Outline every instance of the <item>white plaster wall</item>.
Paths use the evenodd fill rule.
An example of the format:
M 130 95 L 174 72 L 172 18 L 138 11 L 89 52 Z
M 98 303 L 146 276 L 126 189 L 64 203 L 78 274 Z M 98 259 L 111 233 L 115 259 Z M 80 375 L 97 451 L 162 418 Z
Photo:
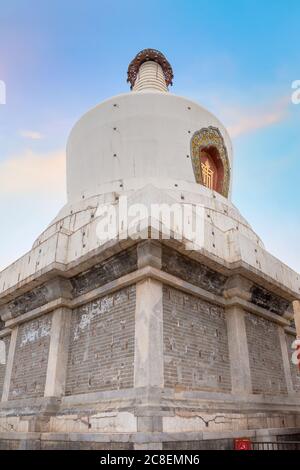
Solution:
M 194 133 L 204 127 L 214 126 L 219 129 L 224 139 L 228 152 L 230 163 L 232 167 L 232 146 L 227 131 L 218 119 L 198 104 L 184 98 L 167 93 L 151 91 L 133 92 L 114 97 L 100 104 L 85 114 L 74 127 L 70 135 L 67 146 L 67 189 L 69 202 L 77 201 L 86 195 L 99 194 L 103 192 L 103 185 L 115 181 L 133 178 L 155 178 L 157 183 L 165 178 L 195 183 L 191 157 L 187 158 L 190 153 L 190 142 Z
M 211 224 L 223 231 L 227 231 L 239 226 L 239 230 L 246 236 L 254 241 L 263 247 L 263 243 L 237 209 L 229 200 L 201 185 L 194 183 L 188 183 L 181 181 L 177 181 L 177 188 L 174 184 L 174 180 L 166 179 L 162 179 L 158 182 L 153 178 L 145 178 L 141 179 L 122 180 L 123 187 L 121 188 L 117 185 L 109 185 L 104 189 L 110 189 L 114 191 L 83 199 L 77 202 L 66 204 L 44 232 L 39 236 L 34 245 L 37 246 L 58 231 L 62 230 L 69 235 L 90 223 L 99 205 L 116 204 L 116 197 L 127 196 L 128 200 L 128 205 L 135 203 L 145 203 L 148 205 L 152 203 L 186 203 L 203 206 L 205 208 L 206 214 L 210 219 Z

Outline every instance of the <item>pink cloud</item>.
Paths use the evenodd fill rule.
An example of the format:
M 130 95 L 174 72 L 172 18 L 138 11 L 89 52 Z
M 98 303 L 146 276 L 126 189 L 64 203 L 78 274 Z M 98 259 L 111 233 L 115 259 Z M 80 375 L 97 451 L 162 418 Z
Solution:
M 254 108 L 245 109 L 235 108 L 225 109 L 224 113 L 227 123 L 227 129 L 231 137 L 237 137 L 241 135 L 256 131 L 263 128 L 270 126 L 282 121 L 287 117 L 289 101 L 288 99 L 282 99 L 274 105 L 270 105 L 263 108 L 254 109 Z
M 40 140 L 44 138 L 44 135 L 39 132 L 35 131 L 26 130 L 22 130 L 21 132 L 20 130 L 20 136 L 27 139 L 36 140 Z
M 54 152 L 42 154 L 35 153 L 30 150 L 26 150 L 23 154 L 17 155 L 5 160 L 0 163 L 0 195 L 9 194 L 15 195 L 26 194 L 65 191 L 65 155 L 64 151 L 60 150 Z

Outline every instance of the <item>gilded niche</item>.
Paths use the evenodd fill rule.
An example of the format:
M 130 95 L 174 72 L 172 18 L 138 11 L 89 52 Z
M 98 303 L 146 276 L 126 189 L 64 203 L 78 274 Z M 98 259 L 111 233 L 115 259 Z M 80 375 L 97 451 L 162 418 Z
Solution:
M 191 151 L 192 161 L 196 182 L 205 186 L 212 190 L 216 191 L 225 197 L 228 197 L 230 181 L 230 166 L 226 147 L 222 136 L 218 128 L 217 128 L 211 126 L 207 128 L 203 128 L 194 134 L 191 141 Z

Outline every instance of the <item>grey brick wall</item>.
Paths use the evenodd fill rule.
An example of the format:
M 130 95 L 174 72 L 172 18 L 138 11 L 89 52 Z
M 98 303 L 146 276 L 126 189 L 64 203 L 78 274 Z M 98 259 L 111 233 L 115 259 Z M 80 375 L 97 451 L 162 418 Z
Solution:
M 66 390 L 66 395 L 76 394 L 97 391 L 129 388 L 133 387 L 133 378 L 135 319 L 135 285 L 87 304 L 73 312 L 72 318 Z
M 44 395 L 44 390 L 47 368 L 50 340 L 52 314 L 49 314 L 21 325 L 19 328 L 13 366 L 12 374 L 9 397 L 11 400 L 15 399 L 35 397 L 40 397 Z
M 1 399 L 1 398 L 3 390 L 4 378 L 5 378 L 6 364 L 0 364 L 0 401 Z M 9 348 L 10 340 L 10 336 L 7 336 L 1 339 L 1 341 L 3 341 L 5 345 L 5 348 L 6 360 L 7 362 Z
M 188 389 L 210 390 L 230 392 L 231 386 L 227 331 L 224 309 L 177 290 L 164 286 L 163 293 L 164 341 L 164 371 L 166 387 L 182 387 Z
M 278 328 L 277 324 L 270 321 L 246 312 L 245 317 L 246 329 L 249 352 L 250 367 L 253 391 L 254 394 L 264 393 L 265 394 L 287 394 L 287 389 L 285 379 Z
M 293 364 L 292 361 L 292 355 L 294 351 L 292 348 L 292 343 L 295 341 L 296 337 L 290 334 L 286 334 L 287 347 L 288 349 L 290 363 L 292 379 L 294 391 L 300 393 L 300 373 L 299 368 L 298 366 Z

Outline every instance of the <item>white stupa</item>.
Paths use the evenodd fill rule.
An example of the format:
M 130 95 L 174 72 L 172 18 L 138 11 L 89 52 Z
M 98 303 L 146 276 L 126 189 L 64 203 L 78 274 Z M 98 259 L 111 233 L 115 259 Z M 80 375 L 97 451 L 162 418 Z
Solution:
M 13 442 L 29 448 L 172 449 L 233 448 L 233 438 L 248 437 L 253 440 L 282 438 L 299 433 L 300 378 L 296 368 L 291 362 L 292 344 L 296 336 L 292 303 L 299 309 L 300 276 L 266 250 L 261 240 L 231 201 L 233 160 L 232 143 L 226 130 L 217 118 L 197 103 L 169 92 L 173 77 L 172 67 L 160 51 L 147 49 L 140 52 L 129 65 L 128 75 L 131 91 L 106 100 L 89 111 L 75 124 L 67 143 L 67 204 L 34 243 L 32 250 L 0 273 L 0 348 L 6 351 L 6 362 L 0 366 L 0 437 L 8 448 Z M 177 228 L 173 226 L 171 239 L 164 236 L 164 220 L 152 230 L 152 220 L 146 217 L 146 240 L 137 229 L 133 236 L 124 236 L 124 225 L 116 236 L 105 241 L 99 238 L 99 225 L 106 208 L 115 208 L 120 217 L 120 200 L 125 197 L 129 208 L 140 203 L 149 210 L 154 204 L 174 205 L 202 209 L 201 243 L 188 250 L 189 237 L 178 238 Z

